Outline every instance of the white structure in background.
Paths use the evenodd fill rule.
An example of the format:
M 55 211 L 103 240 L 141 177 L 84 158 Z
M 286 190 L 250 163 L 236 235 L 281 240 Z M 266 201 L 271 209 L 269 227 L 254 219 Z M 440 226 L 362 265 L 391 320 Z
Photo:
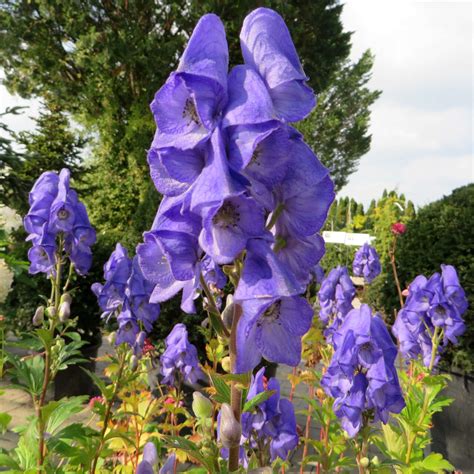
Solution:
M 326 243 L 331 243 L 342 244 L 350 246 L 361 246 L 366 243 L 370 243 L 376 239 L 376 238 L 365 233 L 351 233 L 331 231 L 324 231 L 322 235 L 323 238 Z

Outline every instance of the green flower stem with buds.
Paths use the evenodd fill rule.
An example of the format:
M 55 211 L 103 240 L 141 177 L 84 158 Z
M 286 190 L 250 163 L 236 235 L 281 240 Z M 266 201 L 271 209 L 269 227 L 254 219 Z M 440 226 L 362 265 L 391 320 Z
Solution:
M 95 474 L 99 457 L 102 450 L 104 446 L 105 438 L 106 433 L 111 415 L 114 402 L 120 387 L 121 378 L 124 370 L 127 358 L 126 357 L 126 352 L 120 351 L 119 355 L 120 359 L 119 367 L 118 371 L 111 396 L 108 398 L 103 422 L 103 426 L 100 435 L 98 448 L 92 461 L 90 470 L 90 474 Z
M 435 327 L 435 330 L 433 334 L 431 339 L 432 345 L 431 357 L 430 362 L 428 369 L 430 376 L 434 367 L 439 345 L 443 336 L 442 332 L 439 327 Z M 429 395 L 428 390 L 424 387 L 424 396 L 422 408 L 419 419 L 417 425 L 420 425 L 423 421 L 426 415 L 427 410 L 429 405 Z M 406 464 L 410 463 L 412 452 L 417 436 L 416 431 L 409 437 L 408 442 L 407 451 L 405 460 Z
M 43 471 L 42 467 L 44 463 L 45 455 L 44 435 L 45 425 L 45 421 L 43 417 L 42 409 L 45 404 L 46 395 L 49 385 L 52 380 L 51 367 L 51 342 L 49 342 L 45 344 L 44 370 L 43 383 L 40 396 L 35 405 L 35 409 L 38 421 L 38 461 L 37 465 L 39 474 Z M 56 328 L 58 314 L 61 297 L 61 280 L 63 260 L 60 250 L 56 255 L 56 274 L 54 278 L 51 278 L 52 289 L 51 290 L 51 297 L 49 303 L 49 308 L 54 308 L 54 314 L 48 314 L 49 327 L 48 331 L 51 340 L 54 340 L 54 332 Z M 62 249 L 63 243 L 63 238 L 59 237 L 59 249 Z

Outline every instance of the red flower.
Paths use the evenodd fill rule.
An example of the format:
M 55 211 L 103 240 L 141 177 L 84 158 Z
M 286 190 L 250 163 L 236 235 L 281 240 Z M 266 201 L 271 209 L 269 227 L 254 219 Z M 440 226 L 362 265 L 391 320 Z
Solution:
M 96 396 L 91 398 L 88 404 L 89 408 L 93 409 L 96 404 L 101 404 L 101 405 L 105 403 L 105 399 L 101 396 Z
M 401 235 L 405 233 L 406 231 L 406 224 L 399 222 L 397 222 L 393 224 L 392 223 L 391 230 L 394 235 Z

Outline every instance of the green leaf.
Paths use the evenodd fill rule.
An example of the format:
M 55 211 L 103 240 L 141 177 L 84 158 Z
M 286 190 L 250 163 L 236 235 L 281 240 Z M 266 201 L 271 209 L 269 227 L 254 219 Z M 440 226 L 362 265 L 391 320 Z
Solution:
M 184 451 L 188 456 L 205 467 L 210 473 L 215 473 L 215 470 L 212 461 L 207 459 L 206 457 L 202 455 L 197 445 L 188 439 L 182 437 L 176 436 L 169 436 L 165 435 L 161 438 L 163 438 L 164 443 L 170 447 Z
M 0 467 L 7 467 L 13 469 L 19 470 L 20 468 L 19 464 L 13 459 L 8 455 L 3 453 L 0 453 Z
M 70 398 L 62 399 L 59 401 L 52 401 L 42 408 L 42 412 L 43 418 L 46 422 L 46 431 L 52 435 L 54 435 L 66 420 L 67 420 L 73 415 L 80 412 L 84 409 L 84 404 L 88 398 L 87 396 L 79 396 Z
M 267 390 L 258 394 L 250 400 L 246 402 L 245 403 L 243 409 L 244 412 L 249 412 L 262 403 L 267 400 L 273 395 L 275 394 L 275 390 Z
M 226 383 L 222 377 L 216 374 L 210 374 L 210 379 L 211 377 L 212 384 L 216 390 L 217 393 L 211 397 L 217 402 L 220 403 L 230 403 L 230 387 Z
M 429 472 L 433 472 L 437 473 L 444 470 L 451 471 L 455 469 L 446 459 L 444 459 L 442 455 L 438 453 L 431 453 L 420 463 L 420 467 L 421 467 Z
M 5 433 L 12 418 L 8 413 L 0 413 L 0 431 L 2 434 Z

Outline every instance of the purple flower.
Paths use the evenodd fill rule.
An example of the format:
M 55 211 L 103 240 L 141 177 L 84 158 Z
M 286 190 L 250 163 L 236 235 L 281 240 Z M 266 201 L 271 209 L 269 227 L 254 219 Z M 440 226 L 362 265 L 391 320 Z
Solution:
M 228 51 L 223 24 L 217 16 L 212 14 L 202 16 L 196 27 L 180 60 L 177 71 L 171 74 L 165 85 L 157 92 L 151 106 L 158 128 L 151 148 L 174 147 L 184 149 L 190 149 L 208 139 L 216 125 L 227 101 L 227 85 Z
M 149 302 L 154 285 L 152 283 L 145 279 L 138 263 L 138 258 L 134 257 L 132 264 L 132 269 L 130 277 L 127 282 L 127 287 L 125 291 L 126 298 L 132 312 L 137 320 L 141 322 L 146 332 L 150 332 L 152 330 L 153 324 L 158 318 L 160 311 L 160 307 L 158 304 Z
M 265 232 L 264 210 L 251 198 L 244 195 L 226 198 L 221 205 L 209 208 L 203 220 L 203 229 L 200 235 L 199 241 L 202 249 L 218 264 L 223 264 L 230 263 L 245 249 L 248 239 L 262 236 Z
M 170 385 L 174 385 L 178 379 L 191 383 L 196 383 L 198 379 L 205 376 L 199 366 L 199 362 L 196 347 L 188 342 L 188 335 L 186 327 L 180 323 L 175 325 L 173 329 L 165 340 L 165 344 L 166 348 L 160 359 L 161 365 L 160 372 L 164 376 L 163 383 Z
M 335 398 L 334 408 L 336 416 L 340 418 L 342 426 L 350 436 L 355 436 L 362 426 L 364 413 L 373 410 L 375 419 L 387 424 L 389 413 L 399 413 L 405 406 L 395 367 L 397 350 L 384 323 L 378 315 L 373 316 L 369 307 L 364 304 L 358 309 L 354 309 L 349 312 L 341 326 L 337 329 L 333 336 L 335 351 L 327 371 L 323 377 L 321 384 L 327 393 Z
M 292 366 L 297 366 L 301 359 L 301 338 L 310 328 L 313 314 L 313 310 L 305 298 L 298 296 L 286 297 L 277 297 L 245 300 L 242 304 L 243 313 L 238 324 L 237 333 L 237 340 L 238 348 L 236 366 L 237 373 L 244 373 L 254 368 L 260 361 L 262 356 L 272 362 L 282 363 Z
M 102 317 L 106 317 L 121 307 L 125 298 L 125 293 L 127 282 L 130 276 L 132 267 L 132 262 L 128 255 L 127 250 L 118 242 L 115 249 L 104 266 L 104 274 L 105 284 L 95 283 L 92 286 L 92 290 L 98 298 L 99 306 L 103 312 Z
M 252 12 L 245 18 L 240 36 L 243 57 L 246 64 L 258 71 L 268 88 L 277 115 L 283 120 L 291 122 L 301 120 L 310 113 L 315 104 L 315 98 L 313 92 L 306 84 L 307 78 L 303 71 L 296 51 L 286 24 L 279 14 L 272 10 L 265 8 L 258 8 Z
M 379 275 L 381 271 L 381 267 L 379 257 L 374 247 L 366 243 L 359 248 L 355 255 L 353 263 L 353 272 L 355 276 L 363 277 L 367 283 L 371 283 L 375 277 Z
M 45 172 L 38 178 L 31 191 L 29 197 L 30 208 L 24 220 L 25 229 L 30 234 L 26 239 L 34 244 L 29 253 L 30 265 L 30 273 L 37 273 L 41 272 L 51 275 L 55 272 L 57 243 L 55 237 L 61 233 L 63 247 L 59 251 L 65 251 L 70 260 L 74 265 L 77 272 L 82 275 L 87 273 L 92 263 L 92 254 L 90 247 L 96 242 L 96 234 L 90 223 L 85 206 L 78 199 L 76 192 L 70 188 L 70 173 L 68 169 L 62 169 L 58 176 L 55 172 Z
M 346 315 L 352 308 L 352 301 L 355 296 L 355 290 L 346 267 L 339 266 L 331 270 L 322 283 L 318 294 L 318 298 L 320 306 L 319 318 L 327 328 L 326 335 L 330 340 L 332 335 L 342 323 Z
M 438 362 L 440 353 L 449 342 L 456 344 L 460 335 L 465 331 L 465 324 L 462 317 L 467 308 L 467 299 L 459 281 L 455 268 L 449 265 L 441 265 L 442 272 L 434 274 L 428 279 L 420 274 L 409 286 L 409 294 L 404 308 L 399 311 L 392 331 L 399 341 L 402 354 L 407 358 L 416 358 L 421 353 L 425 366 L 429 367 L 431 362 L 433 347 L 433 337 L 437 327 L 441 331 L 442 337 L 434 362 Z
M 257 395 L 267 390 L 276 392 L 271 397 L 258 405 L 253 413 L 247 412 L 243 413 L 242 418 L 242 442 L 249 441 L 252 447 L 256 449 L 260 449 L 255 442 L 255 436 L 263 441 L 263 445 L 269 445 L 270 456 L 272 462 L 278 457 L 284 460 L 288 457 L 289 453 L 298 445 L 298 439 L 294 409 L 292 403 L 288 400 L 280 398 L 280 387 L 277 379 L 271 378 L 267 381 L 264 376 L 264 368 L 262 368 L 253 377 L 246 400 L 251 400 Z
M 158 461 L 158 456 L 157 451 L 155 445 L 151 442 L 147 442 L 144 447 L 142 460 L 138 466 L 135 474 L 154 474 L 154 467 Z
M 237 288 L 235 292 L 235 302 L 256 299 L 256 300 L 284 296 L 294 296 L 302 293 L 303 287 L 275 254 L 266 240 L 256 239 L 252 239 L 247 242 L 247 254 Z
M 92 290 L 96 295 L 100 306 L 103 311 L 102 317 L 109 317 L 115 314 L 119 326 L 116 339 L 116 345 L 125 343 L 132 347 L 136 355 L 141 354 L 146 334 L 151 331 L 154 323 L 159 316 L 160 308 L 158 304 L 149 301 L 154 285 L 145 278 L 138 263 L 137 255 L 131 260 L 126 249 L 118 242 L 116 248 L 104 266 L 104 274 L 105 284 L 97 283 L 92 284 Z

